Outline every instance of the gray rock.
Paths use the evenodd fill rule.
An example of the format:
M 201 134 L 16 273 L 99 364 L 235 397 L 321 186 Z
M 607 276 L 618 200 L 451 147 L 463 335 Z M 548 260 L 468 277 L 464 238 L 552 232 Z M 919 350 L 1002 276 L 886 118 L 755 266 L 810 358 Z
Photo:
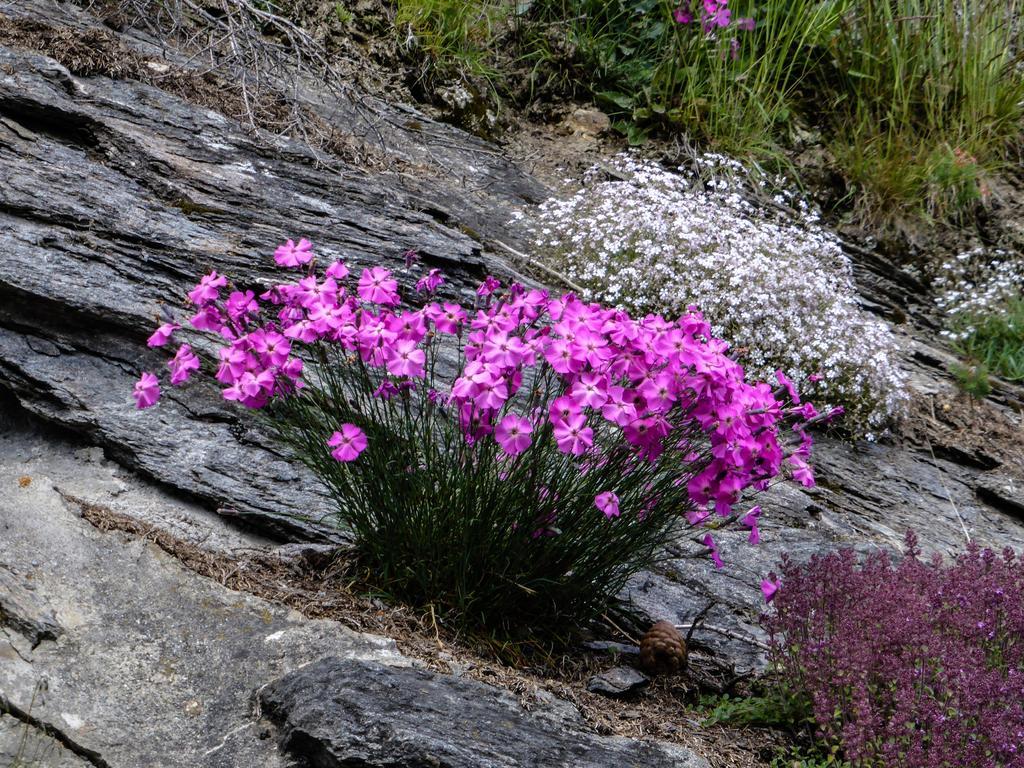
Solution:
M 32 725 L 7 715 L 0 714 L 0 765 L 18 768 L 88 768 L 93 764 L 68 749 L 58 741 Z
M 258 693 L 263 713 L 279 727 L 282 749 L 301 763 L 326 768 L 357 765 L 366 768 L 401 766 L 445 766 L 449 768 L 553 768 L 557 766 L 588 768 L 642 765 L 646 768 L 702 768 L 709 763 L 687 749 L 661 742 L 597 736 L 582 729 L 581 724 L 526 711 L 510 693 L 478 682 L 411 668 L 400 669 L 373 663 L 328 658 L 286 675 Z
M 631 667 L 619 666 L 593 676 L 588 680 L 587 687 L 588 691 L 615 698 L 626 697 L 639 691 L 649 683 L 649 678 L 641 672 Z
M 43 765 L 77 765 L 78 756 L 93 766 L 130 766 L 283 768 L 285 761 L 268 741 L 259 738 L 258 722 L 252 711 L 252 691 L 282 675 L 326 654 L 405 665 L 392 640 L 355 633 L 332 621 L 309 620 L 294 611 L 224 587 L 189 570 L 154 544 L 98 530 L 81 517 L 78 505 L 64 502 L 69 495 L 98 504 L 117 503 L 134 492 L 111 495 L 118 486 L 101 476 L 105 469 L 76 454 L 76 446 L 12 430 L 0 435 L 0 570 L 36 584 L 30 594 L 61 629 L 54 637 L 39 637 L 35 621 L 12 624 L 0 631 L 0 711 L 17 711 L 24 720 L 0 720 L 0 755 L 18 750 L 18 734 L 27 734 L 33 754 L 39 753 Z M 184 517 L 200 513 L 183 504 L 178 511 Z M 16 478 L 28 475 L 33 481 L 22 488 Z M 175 500 L 165 495 L 163 508 L 173 508 Z M 211 535 L 211 545 L 224 541 Z
M 375 263 L 397 268 L 406 287 L 418 276 L 404 269 L 403 252 L 416 248 L 423 268 L 441 267 L 449 278 L 448 297 L 467 296 L 486 273 L 510 274 L 502 261 L 484 256 L 482 244 L 461 231 L 490 232 L 516 244 L 506 225 L 511 209 L 542 194 L 542 188 L 479 140 L 405 109 L 370 100 L 330 105 L 332 124 L 371 134 L 376 128 L 396 161 L 418 163 L 422 174 L 369 174 L 358 168 L 324 167 L 304 145 L 248 132 L 235 122 L 143 83 L 99 77 L 76 78 L 47 57 L 0 47 L 0 104 L 7 123 L 0 124 L 0 232 L 7 254 L 0 264 L 0 387 L 12 391 L 25 408 L 42 418 L 80 432 L 117 460 L 279 538 L 330 542 L 342 539 L 331 520 L 333 505 L 310 473 L 286 460 L 251 419 L 224 404 L 213 386 L 192 387 L 169 394 L 158 413 L 133 413 L 129 392 L 140 370 L 160 370 L 167 361 L 144 345 L 149 332 L 201 273 L 214 269 L 247 286 L 263 285 L 273 277 L 272 248 L 285 237 L 309 236 L 324 258 L 344 258 L 356 269 Z M 99 26 L 88 14 L 49 0 L 0 5 L 0 15 L 19 15 L 80 30 Z M 139 45 L 144 35 L 121 38 L 128 47 Z M 416 117 L 418 131 L 397 128 Z M 367 109 L 381 112 L 367 123 Z M 82 87 L 66 88 L 67 77 Z

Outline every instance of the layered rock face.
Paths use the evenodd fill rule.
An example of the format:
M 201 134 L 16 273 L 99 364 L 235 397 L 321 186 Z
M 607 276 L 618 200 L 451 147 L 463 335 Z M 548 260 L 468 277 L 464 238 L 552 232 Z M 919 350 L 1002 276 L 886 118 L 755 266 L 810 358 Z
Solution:
M 140 371 L 165 365 L 144 342 L 174 301 L 211 268 L 253 285 L 272 279 L 272 246 L 286 237 L 308 236 L 325 258 L 402 269 L 405 250 L 417 249 L 423 266 L 444 269 L 452 296 L 466 296 L 486 274 L 515 275 L 495 243 L 518 243 L 507 223 L 515 209 L 545 197 L 545 188 L 504 159 L 495 147 L 406 108 L 362 95 L 350 104 L 327 96 L 318 103 L 355 141 L 372 143 L 381 163 L 371 172 L 336 157 L 329 163 L 301 143 L 270 137 L 143 79 L 80 73 L 33 49 L 11 31 L 31 23 L 69 37 L 102 34 L 158 69 L 190 66 L 144 35 L 112 32 L 73 6 L 48 0 L 0 4 L 0 406 L 17 417 L 0 423 L 0 616 L 10 649 L 0 651 L 0 755 L 34 750 L 44 765 L 316 765 L 703 765 L 701 758 L 676 746 L 598 738 L 563 708 L 528 714 L 498 689 L 413 669 L 388 640 L 345 631 L 198 578 L 163 552 L 90 527 L 69 498 L 107 505 L 223 551 L 290 541 L 338 542 L 328 499 L 308 472 L 282 455 L 260 427 L 206 384 L 168 392 L 156 412 L 135 412 L 129 392 Z M 897 443 L 853 446 L 822 437 L 815 451 L 820 487 L 810 491 L 782 485 L 766 494 L 762 546 L 751 550 L 738 535 L 721 537 L 722 554 L 737 566 L 716 573 L 691 541 L 674 543 L 661 569 L 635 577 L 623 596 L 634 614 L 683 624 L 716 599 L 694 647 L 740 669 L 764 666 L 757 583 L 787 550 L 799 558 L 838 546 L 898 548 L 904 529 L 916 528 L 927 550 L 953 551 L 970 539 L 986 545 L 1024 547 L 1024 482 L 1014 452 L 966 439 L 944 420 L 941 404 L 953 389 L 941 366 L 948 360 L 924 314 L 911 312 L 906 355 L 921 399 L 940 403 L 934 429 Z M 913 281 L 863 254 L 857 269 L 868 304 L 883 312 L 916 306 Z M 1020 391 L 1004 386 L 985 406 L 1004 432 L 1020 427 Z M 472 723 L 448 730 L 445 719 L 454 711 L 471 712 Z

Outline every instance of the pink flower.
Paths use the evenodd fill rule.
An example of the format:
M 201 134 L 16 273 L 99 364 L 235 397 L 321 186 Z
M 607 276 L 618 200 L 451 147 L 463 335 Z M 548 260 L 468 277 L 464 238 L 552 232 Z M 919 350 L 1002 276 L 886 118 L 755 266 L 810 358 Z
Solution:
M 367 437 L 361 429 L 350 423 L 341 424 L 340 431 L 335 431 L 327 441 L 327 445 L 333 448 L 330 455 L 340 462 L 352 462 L 367 448 Z
M 755 28 L 755 19 L 748 17 L 738 18 L 736 24 L 737 28 L 742 31 L 753 31 Z
M 160 397 L 160 390 L 157 377 L 153 374 L 148 372 L 144 372 L 134 387 L 133 396 L 136 402 L 137 409 L 143 409 L 148 408 L 156 404 Z
M 349 271 L 344 262 L 338 260 L 329 265 L 325 271 L 325 276 L 338 280 L 342 280 L 349 275 Z
M 776 378 L 788 394 L 791 400 L 794 405 L 799 405 L 801 402 L 799 394 L 794 384 L 781 370 L 777 370 L 775 373 Z
M 313 258 L 312 245 L 307 239 L 302 238 L 297 245 L 290 239 L 284 244 L 280 246 L 275 250 L 274 257 L 275 263 L 279 266 L 289 268 L 294 268 L 306 264 Z
M 561 422 L 566 422 L 571 418 L 582 414 L 582 406 L 572 397 L 567 395 L 563 395 L 552 402 L 549 407 L 549 415 L 552 423 Z
M 527 449 L 532 443 L 531 433 L 534 429 L 528 420 L 510 412 L 504 417 L 495 430 L 495 439 L 507 455 L 514 456 L 518 455 Z
M 193 371 L 199 370 L 200 366 L 199 360 L 192 350 L 189 344 L 182 344 L 179 348 L 174 358 L 168 362 L 171 372 L 170 382 L 174 386 L 178 386 L 186 382 Z
M 619 516 L 620 512 L 619 507 L 619 498 L 614 492 L 606 491 L 596 495 L 594 502 L 596 507 L 609 519 Z
M 223 319 L 218 309 L 213 305 L 207 305 L 200 308 L 199 311 L 189 320 L 193 327 L 199 330 L 207 330 L 215 332 L 219 332 L 224 328 Z
M 761 590 L 764 596 L 766 603 L 770 603 L 774 598 L 779 587 L 779 584 L 775 581 L 768 579 L 761 580 Z
M 166 345 L 175 331 L 181 327 L 178 323 L 171 322 L 160 325 L 147 341 L 147 346 L 155 348 Z
M 436 329 L 442 333 L 457 334 L 467 318 L 465 311 L 457 304 L 445 303 L 442 308 L 436 304 L 429 305 L 425 310 L 429 319 L 434 323 Z
M 490 296 L 500 287 L 500 283 L 497 279 L 490 275 L 488 275 L 483 282 L 477 289 L 477 295 L 483 297 Z
M 270 394 L 274 387 L 275 377 L 270 371 L 263 370 L 256 373 L 247 370 L 229 387 L 222 390 L 223 399 L 242 403 L 245 407 L 255 409 L 261 408 L 269 402 Z
M 227 279 L 223 276 L 218 276 L 216 271 L 212 271 L 207 275 L 202 277 L 200 283 L 187 294 L 190 302 L 195 305 L 202 306 L 217 300 L 219 296 L 219 288 L 227 285 Z
M 256 330 L 247 337 L 253 351 L 257 353 L 265 365 L 280 367 L 285 363 L 291 351 L 291 344 L 287 338 L 274 331 Z
M 758 525 L 758 519 L 761 513 L 761 508 L 759 505 L 751 508 L 745 517 L 740 520 L 741 525 L 750 529 L 749 542 L 752 545 L 757 545 L 760 541 Z
M 397 305 L 400 301 L 397 291 L 397 281 L 393 279 L 389 270 L 381 267 L 374 267 L 369 269 L 364 269 L 358 283 L 358 292 L 361 299 L 368 303 L 374 303 L 389 306 Z
M 680 24 L 690 24 L 694 19 L 692 12 L 688 7 L 681 7 L 674 10 L 673 16 L 676 22 Z
M 593 430 L 586 426 L 586 418 L 582 415 L 575 415 L 564 421 L 555 422 L 553 432 L 558 447 L 561 452 L 576 455 L 581 455 L 589 449 L 593 442 Z
M 608 381 L 606 376 L 594 373 L 583 373 L 570 390 L 571 397 L 584 407 L 599 408 L 608 401 Z
M 232 321 L 238 324 L 243 324 L 248 320 L 249 316 L 257 314 L 259 310 L 253 291 L 234 291 L 229 296 L 225 305 L 225 309 L 228 316 Z
M 373 393 L 373 396 L 384 400 L 388 400 L 400 391 L 398 388 L 390 379 L 385 379 Z
M 423 293 L 434 293 L 445 281 L 444 277 L 439 269 L 431 269 L 427 275 L 419 279 L 416 284 L 416 291 Z
M 393 376 L 405 376 L 417 378 L 424 378 L 425 351 L 417 347 L 417 342 L 412 340 L 399 340 L 393 345 L 387 347 L 385 352 L 387 369 Z
M 706 534 L 702 541 L 705 546 L 710 550 L 710 555 L 714 563 L 715 567 L 721 569 L 724 565 L 712 536 L 708 534 Z

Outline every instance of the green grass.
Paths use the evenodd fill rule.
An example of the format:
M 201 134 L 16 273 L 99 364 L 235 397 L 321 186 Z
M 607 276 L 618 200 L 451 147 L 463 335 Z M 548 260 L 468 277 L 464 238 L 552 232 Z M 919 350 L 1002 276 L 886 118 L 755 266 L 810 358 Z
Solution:
M 1010 22 L 1022 12 L 1019 0 L 865 0 L 844 16 L 830 43 L 830 66 L 817 73 L 815 87 L 827 96 L 830 147 L 856 193 L 861 212 L 874 219 L 921 214 L 935 220 L 954 220 L 966 215 L 986 194 L 985 175 L 998 170 L 1019 147 L 1024 116 L 1024 78 L 1020 66 L 1020 33 Z
M 706 147 L 763 161 L 781 160 L 794 135 L 817 126 L 847 183 L 849 207 L 857 218 L 877 222 L 969 220 L 987 195 L 987 180 L 1021 152 L 1024 120 L 1024 65 L 1021 29 L 1010 22 L 1024 10 L 1024 0 L 733 0 L 733 19 L 749 16 L 757 21 L 754 31 L 729 30 L 712 40 L 696 24 L 680 25 L 671 16 L 678 3 L 665 0 L 464 0 L 396 0 L 396 22 L 400 36 L 410 30 L 440 67 L 487 78 L 497 94 L 516 101 L 555 94 L 592 99 L 612 116 L 617 128 L 637 144 L 653 133 L 680 135 Z M 737 58 L 731 56 L 730 40 L 738 40 Z
M 751 727 L 770 728 L 788 732 L 796 742 L 785 747 L 776 747 L 770 763 L 771 768 L 851 768 L 842 758 L 837 747 L 829 747 L 813 739 L 814 721 L 809 700 L 792 691 L 779 681 L 768 686 L 762 693 L 748 696 L 701 696 L 700 707 L 706 711 L 704 726 L 727 725 L 735 727 Z
M 401 36 L 413 35 L 418 49 L 428 54 L 445 76 L 466 75 L 493 81 L 502 75 L 493 60 L 491 44 L 514 9 L 514 4 L 500 0 L 395 0 L 395 24 Z
M 984 370 L 1012 382 L 1024 382 L 1024 299 L 1015 299 L 1007 305 L 1004 312 L 994 312 L 981 317 L 973 317 L 966 320 L 973 330 L 968 336 L 957 344 L 959 353 L 978 370 Z

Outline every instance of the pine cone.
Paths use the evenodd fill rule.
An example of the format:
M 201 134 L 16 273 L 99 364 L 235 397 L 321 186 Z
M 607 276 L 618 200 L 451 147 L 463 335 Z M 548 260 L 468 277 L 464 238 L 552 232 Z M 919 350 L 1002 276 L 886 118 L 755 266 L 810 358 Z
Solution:
M 661 675 L 677 674 L 685 668 L 687 660 L 687 649 L 684 639 L 674 625 L 667 621 L 657 621 L 643 637 L 640 644 L 640 664 L 642 669 L 650 674 Z

